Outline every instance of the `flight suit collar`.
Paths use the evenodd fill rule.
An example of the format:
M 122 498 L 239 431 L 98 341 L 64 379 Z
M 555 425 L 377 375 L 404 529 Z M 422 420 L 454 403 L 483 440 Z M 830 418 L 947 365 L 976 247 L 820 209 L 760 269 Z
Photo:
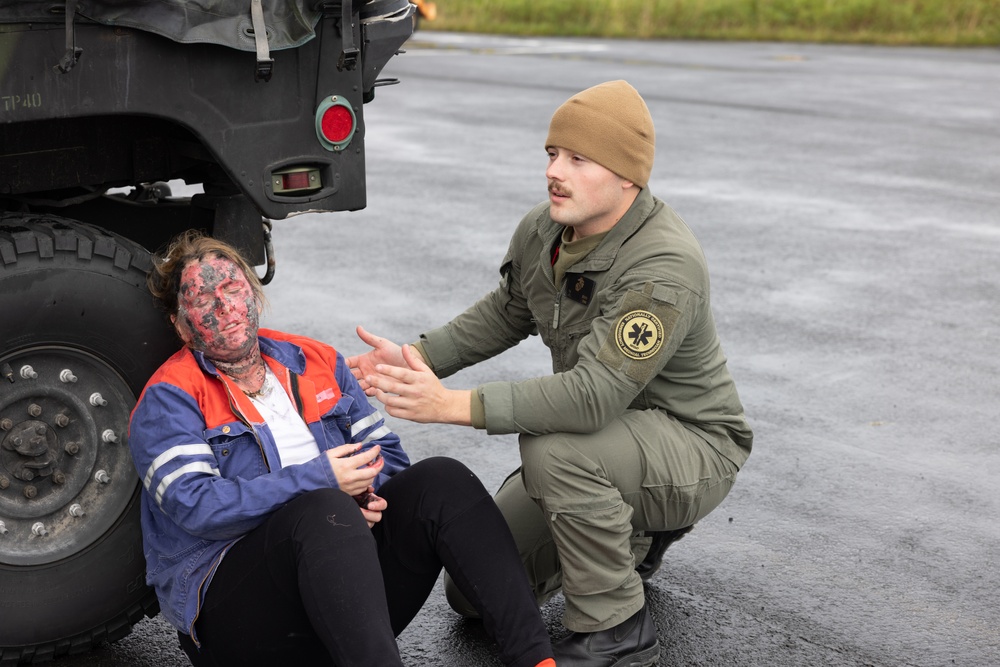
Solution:
M 643 188 L 623 217 L 609 231 L 602 242 L 584 258 L 571 267 L 570 271 L 575 273 L 589 271 L 605 271 L 613 265 L 622 244 L 636 232 L 649 217 L 656 203 L 648 188 Z M 553 221 L 546 210 L 547 225 L 539 231 L 543 240 L 543 252 L 548 254 L 565 227 Z

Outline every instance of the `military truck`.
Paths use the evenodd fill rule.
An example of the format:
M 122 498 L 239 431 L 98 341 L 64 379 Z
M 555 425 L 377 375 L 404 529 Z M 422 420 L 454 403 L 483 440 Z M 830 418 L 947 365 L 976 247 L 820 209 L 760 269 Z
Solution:
M 379 75 L 412 32 L 414 7 L 405 0 L 0 0 L 0 664 L 38 662 L 123 637 L 139 619 L 157 612 L 156 598 L 146 586 L 138 510 L 140 484 L 128 448 L 128 418 L 145 381 L 180 344 L 144 287 L 151 254 L 180 231 L 195 227 L 235 244 L 270 281 L 276 264 L 270 245 L 271 222 L 304 212 L 352 211 L 366 206 L 363 104 L 373 101 L 377 87 L 394 82 Z M 182 180 L 193 195 L 173 196 L 170 185 Z

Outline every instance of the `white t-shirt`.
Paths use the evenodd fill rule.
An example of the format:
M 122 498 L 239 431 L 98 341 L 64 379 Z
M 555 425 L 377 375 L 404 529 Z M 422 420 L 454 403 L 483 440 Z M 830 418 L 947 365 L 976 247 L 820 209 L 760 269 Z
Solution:
M 303 463 L 317 457 L 320 453 L 317 443 L 305 422 L 296 410 L 289 396 L 288 396 L 268 366 L 263 387 L 258 394 L 249 396 L 270 429 L 274 437 L 282 467 Z

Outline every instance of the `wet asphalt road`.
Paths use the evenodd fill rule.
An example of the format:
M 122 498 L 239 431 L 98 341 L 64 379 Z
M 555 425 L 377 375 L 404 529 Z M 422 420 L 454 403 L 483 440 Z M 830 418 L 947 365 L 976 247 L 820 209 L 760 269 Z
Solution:
M 273 305 L 265 324 L 322 338 L 349 355 L 364 349 L 352 333 L 356 323 L 403 342 L 448 319 L 495 285 L 497 267 L 518 218 L 544 196 L 544 138 L 551 111 L 573 93 L 604 80 L 625 78 L 643 94 L 657 123 L 657 156 L 650 188 L 686 218 L 704 245 L 713 275 L 713 303 L 724 345 L 756 436 L 755 450 L 727 501 L 672 550 L 646 591 L 662 643 L 661 665 L 1000 665 L 998 444 L 1000 296 L 1000 51 L 775 44 L 647 43 L 595 40 L 515 39 L 420 32 L 384 73 L 402 79 L 399 86 L 382 88 L 366 110 L 369 205 L 361 212 L 275 222 L 277 276 L 267 291 Z M 495 653 L 479 627 L 450 613 L 439 590 L 399 641 L 409 665 L 498 665 Z M 396 423 L 414 460 L 442 453 L 462 459 L 493 489 L 517 463 L 515 440 L 454 427 Z M 129 638 L 85 657 L 61 659 L 54 665 L 167 666 L 187 664 L 162 619 L 145 620 Z M 533 339 L 517 349 L 447 380 L 455 388 L 549 372 L 546 351 Z M 542 610 L 554 636 L 562 635 L 559 597 Z

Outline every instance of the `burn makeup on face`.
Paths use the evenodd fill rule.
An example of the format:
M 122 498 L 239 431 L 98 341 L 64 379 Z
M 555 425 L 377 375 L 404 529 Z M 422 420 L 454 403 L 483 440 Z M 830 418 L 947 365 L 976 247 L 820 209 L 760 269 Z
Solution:
M 259 325 L 260 305 L 248 280 L 238 265 L 224 257 L 210 255 L 189 263 L 182 269 L 178 298 L 178 311 L 172 319 L 178 334 L 187 346 L 203 352 L 212 361 L 233 364 L 259 358 L 257 335 Z

